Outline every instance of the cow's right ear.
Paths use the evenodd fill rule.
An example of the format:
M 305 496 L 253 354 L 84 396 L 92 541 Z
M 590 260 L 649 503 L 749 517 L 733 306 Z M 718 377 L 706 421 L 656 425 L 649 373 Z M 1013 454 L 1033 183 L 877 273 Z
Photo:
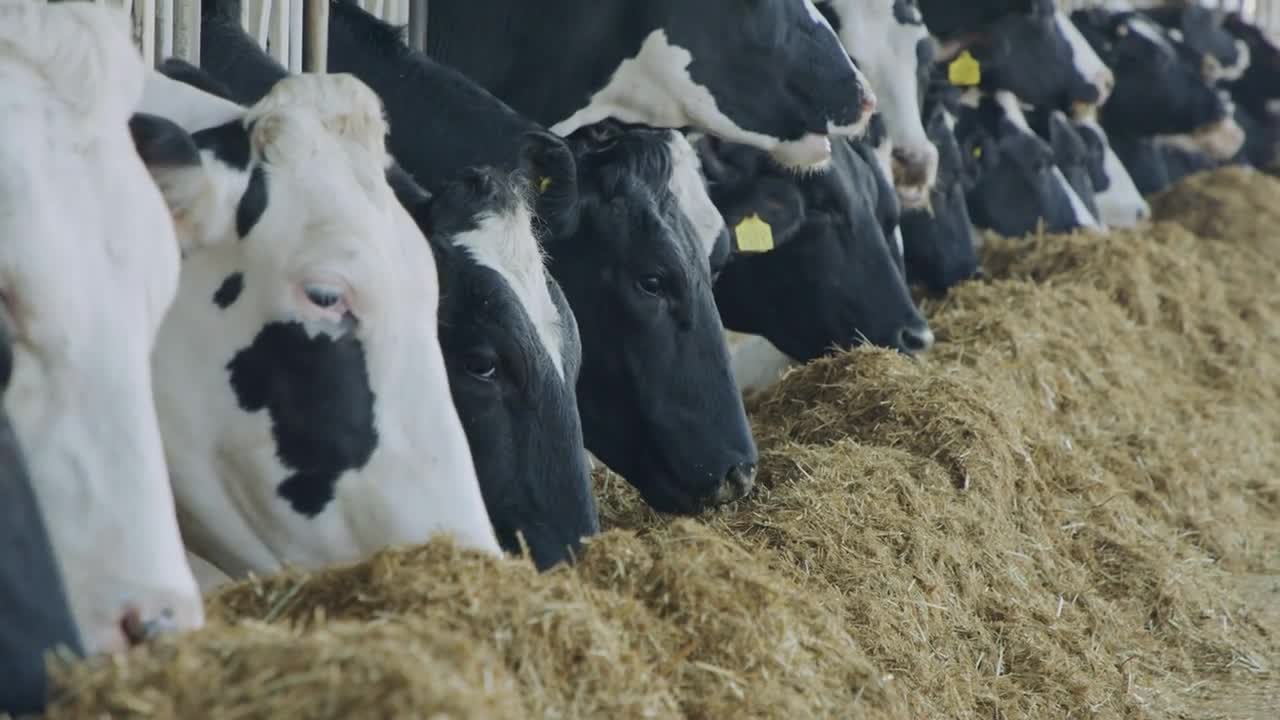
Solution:
M 577 170 L 575 158 L 567 143 L 558 136 L 546 131 L 531 131 L 524 134 L 520 151 L 521 169 L 532 185 L 534 196 L 533 210 L 545 226 L 550 237 L 566 237 L 576 233 L 579 224 Z M 544 235 L 538 239 L 544 242 L 549 238 Z
M 218 188 L 191 135 L 174 122 L 158 116 L 136 112 L 129 120 L 129 129 L 137 152 L 160 191 L 173 219 L 175 231 L 184 256 L 219 237 Z M 221 218 L 222 225 L 228 223 L 230 218 Z
M 726 198 L 719 202 L 728 230 L 733 255 L 756 254 L 771 251 L 793 237 L 805 220 L 806 213 L 804 200 L 794 178 L 762 177 L 745 186 L 745 191 L 732 198 Z

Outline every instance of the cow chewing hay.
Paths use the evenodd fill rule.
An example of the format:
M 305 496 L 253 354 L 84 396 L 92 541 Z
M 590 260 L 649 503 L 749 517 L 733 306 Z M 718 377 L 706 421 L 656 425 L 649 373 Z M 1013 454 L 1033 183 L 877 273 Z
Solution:
M 1280 576 L 1280 439 L 1279 274 L 1280 180 L 1225 169 L 1187 181 L 1151 201 L 1157 223 L 1132 230 L 987 241 L 983 261 L 992 282 L 964 284 L 925 307 L 939 344 L 919 362 L 882 350 L 860 349 L 798 367 L 750 404 L 762 460 L 755 494 L 700 521 L 658 517 L 620 477 L 597 476 L 603 534 L 586 545 L 581 562 L 540 575 L 525 561 L 479 556 L 442 541 L 403 551 L 384 551 L 359 566 L 238 583 L 208 597 L 208 628 L 109 658 L 54 668 L 59 693 L 49 717 L 143 716 L 329 717 L 333 716 L 806 718 L 1179 717 L 1205 703 L 1244 712 L 1231 698 L 1252 695 L 1259 718 L 1280 691 L 1280 618 L 1241 592 L 1243 574 Z

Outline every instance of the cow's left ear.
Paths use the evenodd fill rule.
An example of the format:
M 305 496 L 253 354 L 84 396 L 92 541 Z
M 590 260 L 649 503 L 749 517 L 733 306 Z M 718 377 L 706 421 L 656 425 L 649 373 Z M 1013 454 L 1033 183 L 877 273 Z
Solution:
M 173 121 L 155 115 L 136 113 L 129 119 L 129 130 L 137 152 L 160 191 L 170 211 L 183 256 L 224 235 L 220 226 L 230 222 L 230 213 L 220 213 L 219 187 L 212 176 L 213 170 L 206 165 L 191 135 Z
M 522 172 L 530 179 L 535 197 L 533 210 L 545 225 L 551 237 L 566 237 L 576 232 L 579 220 L 578 205 L 577 168 L 573 153 L 562 138 L 546 131 L 532 131 L 524 134 L 520 155 Z
M 806 215 L 804 200 L 796 181 L 790 178 L 765 177 L 756 179 L 738 196 L 723 203 L 722 211 L 728 230 L 730 246 L 734 255 L 763 253 L 771 251 L 791 239 L 803 223 Z

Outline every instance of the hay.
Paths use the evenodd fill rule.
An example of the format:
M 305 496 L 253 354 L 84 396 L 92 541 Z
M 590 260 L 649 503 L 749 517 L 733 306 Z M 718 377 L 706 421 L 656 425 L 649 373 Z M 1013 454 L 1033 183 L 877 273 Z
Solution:
M 1280 360 L 1277 355 L 1280 184 L 1265 176 L 1228 170 L 1193 178 L 1153 202 L 1159 223 L 1135 231 L 988 241 L 983 254 L 992 282 L 968 284 L 926 308 L 940 343 L 922 362 L 867 348 L 799 367 L 750 405 L 762 454 L 758 491 L 750 498 L 697 521 L 657 517 L 616 476 L 596 478 L 607 533 L 589 544 L 579 565 L 538 576 L 524 560 L 478 558 L 443 541 L 380 555 L 356 567 L 238 583 L 210 597 L 211 628 L 181 640 L 74 667 L 57 680 L 66 693 L 51 716 L 322 716 L 810 718 L 1202 717 L 1230 705 L 1223 692 L 1263 705 L 1280 683 L 1280 618 L 1262 600 L 1239 593 L 1235 572 L 1274 578 L 1280 566 Z

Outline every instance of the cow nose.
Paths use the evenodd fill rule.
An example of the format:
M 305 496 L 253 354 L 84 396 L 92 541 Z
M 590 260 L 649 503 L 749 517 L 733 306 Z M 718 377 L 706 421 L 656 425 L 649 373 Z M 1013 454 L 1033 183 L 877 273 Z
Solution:
M 977 266 L 973 272 L 970 277 L 970 279 L 981 281 L 987 279 L 987 275 L 985 270 L 982 266 Z
M 905 326 L 899 332 L 899 347 L 908 354 L 923 352 L 931 348 L 934 342 L 934 335 L 927 324 Z
M 731 466 L 711 499 L 712 505 L 720 505 L 739 500 L 749 495 L 753 488 L 756 471 L 756 466 L 752 463 L 742 463 Z
M 938 151 L 931 142 L 919 147 L 896 146 L 891 152 L 897 184 L 907 186 L 930 184 L 932 177 L 935 173 L 938 160 Z
M 120 622 L 120 628 L 128 644 L 134 646 L 150 641 L 163 635 L 175 633 L 179 630 L 175 612 L 167 607 L 153 617 L 144 619 L 138 608 L 130 607 L 126 612 Z

